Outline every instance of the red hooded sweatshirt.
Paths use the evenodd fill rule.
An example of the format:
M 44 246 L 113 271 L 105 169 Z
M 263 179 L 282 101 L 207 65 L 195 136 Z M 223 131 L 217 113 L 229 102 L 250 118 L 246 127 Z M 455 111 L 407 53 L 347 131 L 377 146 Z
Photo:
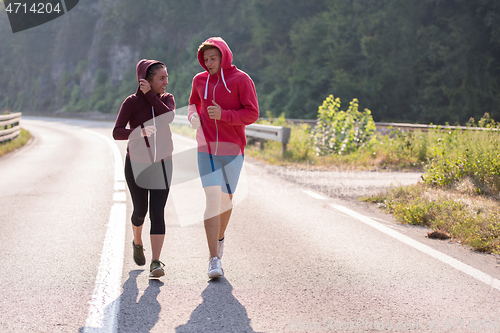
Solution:
M 259 116 L 258 102 L 254 83 L 249 75 L 232 65 L 233 55 L 225 41 L 219 37 L 211 37 L 204 42 L 212 44 L 221 51 L 221 63 L 219 71 L 215 74 L 211 75 L 205 65 L 203 52 L 198 52 L 198 59 L 200 64 L 206 71 L 199 73 L 193 78 L 191 95 L 189 99 L 188 120 L 197 112 L 201 122 L 201 128 L 197 130 L 198 151 L 219 155 L 238 155 L 243 154 L 246 143 L 245 126 L 254 123 Z M 222 108 L 221 120 L 210 119 L 206 108 L 213 105 L 213 100 Z
M 151 163 L 171 158 L 173 150 L 173 142 L 169 124 L 173 121 L 175 114 L 175 103 L 173 95 L 169 93 L 157 95 L 150 89 L 145 95 L 139 87 L 135 94 L 128 96 L 122 104 L 116 120 L 113 132 L 113 138 L 117 140 L 129 140 L 127 147 L 127 155 L 133 162 L 147 163 Z M 152 65 L 161 62 L 153 60 L 148 60 L 144 59 L 139 61 L 136 67 L 137 80 L 146 78 L 147 69 Z M 140 133 L 143 127 L 152 125 L 156 126 L 157 131 L 149 137 L 142 137 Z M 126 127 L 128 123 L 129 128 Z

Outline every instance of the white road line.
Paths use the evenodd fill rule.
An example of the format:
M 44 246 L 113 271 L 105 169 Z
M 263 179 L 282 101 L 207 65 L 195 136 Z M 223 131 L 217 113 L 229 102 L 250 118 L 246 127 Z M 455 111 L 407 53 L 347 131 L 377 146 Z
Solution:
M 89 308 L 89 312 L 83 333 L 97 332 L 117 332 L 117 316 L 120 305 L 119 300 L 121 289 L 122 274 L 124 253 L 126 210 L 124 186 L 124 182 L 123 163 L 121 154 L 115 142 L 109 138 L 105 136 L 87 129 L 83 129 L 87 132 L 97 136 L 106 141 L 113 151 L 114 161 L 114 180 L 115 180 L 113 197 L 114 203 L 111 210 L 98 271 L 96 279 L 95 286 Z
M 389 226 L 385 225 L 341 205 L 330 204 L 330 206 L 388 235 L 438 260 L 475 278 L 480 281 L 489 285 L 493 288 L 500 291 L 500 280 L 499 280 L 464 263 L 430 247 L 419 242 L 393 229 Z M 316 199 L 325 200 L 327 198 L 312 191 L 307 190 L 303 190 L 303 192 Z
M 412 247 L 454 268 L 459 270 L 500 291 L 500 280 L 493 277 L 462 262 L 421 243 L 385 225 L 347 208 L 343 206 L 334 204 L 330 204 L 330 206 L 345 214 L 354 218 Z M 321 200 L 326 200 L 327 198 L 313 191 L 307 190 L 303 190 L 303 192 L 312 197 Z M 254 167 L 251 163 L 250 166 Z
M 115 182 L 114 187 L 115 192 L 122 191 L 126 190 L 125 189 L 125 183 L 123 182 Z
M 303 192 L 316 199 L 322 200 L 326 200 L 327 198 L 315 192 L 308 190 L 302 190 Z
M 387 235 L 392 237 L 399 241 L 404 243 L 422 252 L 471 276 L 482 282 L 491 286 L 491 287 L 500 291 L 500 280 L 499 280 L 464 263 L 432 248 L 417 241 L 394 230 L 365 216 L 343 206 L 334 204 L 330 204 L 330 206 L 386 234 Z
M 460 261 L 419 242 L 385 225 L 345 207 L 340 205 L 330 204 L 330 206 L 376 229 L 432 257 L 459 270 L 500 291 L 500 280 L 495 278 Z M 327 198 L 313 191 L 307 190 L 303 190 L 303 192 L 312 197 L 321 200 L 326 200 Z
M 121 191 L 122 192 L 114 192 L 113 197 L 113 201 L 116 202 L 125 202 L 126 200 L 126 196 L 125 192 Z

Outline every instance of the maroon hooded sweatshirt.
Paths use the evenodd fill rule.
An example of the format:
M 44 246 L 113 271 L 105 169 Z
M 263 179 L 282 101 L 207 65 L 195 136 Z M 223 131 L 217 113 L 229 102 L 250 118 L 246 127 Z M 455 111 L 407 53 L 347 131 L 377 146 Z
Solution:
M 158 95 L 151 90 L 145 94 L 138 88 L 135 94 L 128 96 L 122 104 L 116 120 L 113 132 L 113 138 L 116 140 L 129 140 L 127 147 L 127 155 L 132 161 L 142 163 L 152 163 L 171 158 L 173 150 L 173 142 L 169 124 L 173 121 L 175 114 L 175 103 L 173 95 L 169 93 Z M 152 65 L 161 62 L 153 60 L 142 59 L 136 66 L 137 80 L 146 78 L 147 69 Z M 152 125 L 156 126 L 157 131 L 149 137 L 142 137 L 140 133 L 143 127 Z
M 221 53 L 221 62 L 219 71 L 215 74 L 211 75 L 205 65 L 202 51 L 198 51 L 198 61 L 205 71 L 197 74 L 193 79 L 188 111 L 188 120 L 192 117 L 195 112 L 200 116 L 201 128 L 197 130 L 198 152 L 208 152 L 215 155 L 238 155 L 243 154 L 246 143 L 245 126 L 254 123 L 259 117 L 258 101 L 254 83 L 248 74 L 240 70 L 236 66 L 232 65 L 233 55 L 229 47 L 221 37 L 211 37 L 204 42 L 214 45 Z M 213 105 L 213 99 L 222 108 L 222 114 L 219 120 L 210 119 L 207 108 Z

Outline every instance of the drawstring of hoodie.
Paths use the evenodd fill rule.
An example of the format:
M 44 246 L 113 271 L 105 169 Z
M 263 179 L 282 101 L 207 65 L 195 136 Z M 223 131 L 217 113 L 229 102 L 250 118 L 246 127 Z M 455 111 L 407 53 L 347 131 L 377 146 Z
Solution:
M 224 68 L 221 68 L 221 72 L 222 80 L 226 89 L 230 94 L 231 92 L 228 88 L 224 78 L 223 69 Z
M 209 75 L 208 74 L 207 79 L 205 89 L 204 99 L 206 100 L 207 98 L 209 81 L 210 77 L 210 72 Z M 226 83 L 225 80 L 223 72 L 223 68 L 220 69 L 223 83 L 226 89 L 230 94 L 231 92 L 228 88 Z M 215 155 L 217 155 L 218 145 L 218 131 L 217 120 L 215 120 L 216 132 L 217 133 L 216 144 Z M 217 86 L 219 82 L 219 79 L 214 87 L 213 94 L 213 98 L 215 101 L 215 89 Z
M 208 87 L 210 77 L 210 73 L 207 77 L 206 85 L 205 90 L 204 98 L 205 100 L 207 99 Z M 221 68 L 221 75 L 223 83 L 226 89 L 230 94 L 231 92 L 228 88 L 225 80 L 223 72 L 223 68 Z
M 209 83 L 210 73 L 207 77 L 206 85 L 205 90 L 204 98 L 206 101 L 207 97 L 208 85 Z

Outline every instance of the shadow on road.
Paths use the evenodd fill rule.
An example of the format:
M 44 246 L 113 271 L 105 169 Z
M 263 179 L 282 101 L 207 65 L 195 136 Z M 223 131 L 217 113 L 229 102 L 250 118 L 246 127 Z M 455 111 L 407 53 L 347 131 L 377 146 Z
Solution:
M 233 286 L 224 278 L 210 280 L 208 286 L 202 293 L 203 302 L 193 312 L 189 320 L 186 324 L 176 327 L 176 333 L 207 332 L 216 332 L 220 333 L 229 332 L 250 332 L 257 333 L 250 327 L 250 320 L 244 307 L 232 294 Z
M 137 302 L 139 291 L 137 285 L 137 278 L 144 270 L 134 270 L 129 273 L 129 279 L 124 283 L 120 303 L 120 308 L 118 316 L 117 332 L 145 333 L 150 331 L 158 321 L 161 308 L 161 306 L 156 297 L 160 294 L 160 288 L 165 284 L 157 279 L 149 279 L 149 285 L 145 290 L 143 294 Z
M 137 278 L 145 270 L 134 270 L 129 273 L 129 277 L 123 286 L 123 292 L 119 298 L 104 310 L 105 316 L 109 313 L 114 303 L 118 302 L 119 308 L 117 318 L 117 332 L 124 333 L 128 332 L 133 333 L 147 333 L 155 326 L 159 319 L 159 315 L 161 310 L 161 306 L 156 297 L 160 294 L 160 288 L 165 284 L 158 279 L 150 279 L 148 286 L 138 301 L 139 291 L 137 284 Z M 104 326 L 100 328 L 96 328 L 84 327 L 79 330 L 80 333 L 107 333 L 112 331 L 110 325 L 105 322 Z

